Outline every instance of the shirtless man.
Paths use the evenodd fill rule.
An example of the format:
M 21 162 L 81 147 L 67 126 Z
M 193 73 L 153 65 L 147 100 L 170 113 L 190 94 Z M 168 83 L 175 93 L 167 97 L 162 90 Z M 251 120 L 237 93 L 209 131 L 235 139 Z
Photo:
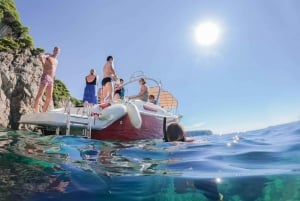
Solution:
M 102 82 L 103 92 L 103 96 L 101 99 L 101 103 L 103 103 L 106 101 L 112 101 L 113 99 L 113 87 L 112 80 L 116 80 L 117 78 L 117 77 L 116 73 L 114 69 L 113 58 L 112 56 L 108 56 L 107 59 L 107 61 L 103 68 L 103 77 Z
M 39 89 L 35 100 L 34 107 L 34 112 L 39 112 L 39 103 L 41 98 L 44 93 L 45 89 L 46 91 L 46 100 L 42 109 L 43 112 L 46 112 L 50 102 L 52 99 L 53 92 L 54 78 L 58 62 L 57 57 L 60 51 L 59 47 L 55 47 L 52 55 L 48 54 L 44 54 L 39 56 L 40 61 L 42 62 L 43 68 L 43 72 L 40 83 Z

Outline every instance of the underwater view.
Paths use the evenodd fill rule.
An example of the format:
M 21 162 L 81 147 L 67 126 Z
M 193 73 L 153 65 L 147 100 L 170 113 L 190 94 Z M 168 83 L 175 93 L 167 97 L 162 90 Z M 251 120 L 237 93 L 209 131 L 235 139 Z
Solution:
M 35 132 L 0 129 L 0 201 L 21 201 L 74 200 L 96 201 L 109 200 L 116 201 L 120 200 L 167 201 L 204 201 L 209 200 L 244 201 L 300 201 L 300 121 L 287 124 L 269 127 L 264 129 L 246 132 L 220 135 L 214 134 L 204 131 L 197 131 L 189 132 L 189 136 L 195 138 L 195 142 L 163 142 L 162 139 L 125 142 L 115 142 L 92 140 L 77 136 L 44 136 Z

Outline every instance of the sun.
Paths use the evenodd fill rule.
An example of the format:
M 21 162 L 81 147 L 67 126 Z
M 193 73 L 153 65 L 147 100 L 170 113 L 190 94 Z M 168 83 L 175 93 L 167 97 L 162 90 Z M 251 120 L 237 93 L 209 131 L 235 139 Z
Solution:
M 212 22 L 205 22 L 203 23 L 202 23 L 196 27 L 195 32 L 196 41 L 201 45 L 208 46 L 210 46 L 214 44 L 218 41 L 220 32 L 218 25 Z

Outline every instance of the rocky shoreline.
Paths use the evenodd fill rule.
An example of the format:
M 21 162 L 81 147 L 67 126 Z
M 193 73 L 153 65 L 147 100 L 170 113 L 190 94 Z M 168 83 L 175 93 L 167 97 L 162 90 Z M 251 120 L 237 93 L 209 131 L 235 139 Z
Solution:
M 0 52 L 0 64 L 1 68 L 0 75 L 0 113 L 1 111 L 0 119 L 0 127 L 10 128 L 15 129 L 19 129 L 19 121 L 22 115 L 28 112 L 33 112 L 33 105 L 34 101 L 39 85 L 40 79 L 42 72 L 42 65 L 36 56 L 32 55 L 30 49 L 25 49 L 18 53 L 19 54 L 15 54 L 4 52 Z
M 22 25 L 14 0 L 6 0 L 4 1 L 0 1 L 0 114 L 0 127 L 16 129 L 19 129 L 19 121 L 22 115 L 29 112 L 33 112 L 33 108 L 35 97 L 37 93 L 43 68 L 42 64 L 39 60 L 37 55 L 44 52 L 44 49 L 40 48 L 34 48 L 34 42 L 32 38 L 29 34 L 29 28 Z M 71 96 L 68 90 L 62 81 L 58 80 L 54 80 L 54 87 L 53 98 L 48 109 L 53 109 L 54 106 L 59 107 L 63 106 L 63 100 L 70 97 L 72 102 L 76 105 L 82 105 L 81 101 Z M 40 104 L 42 105 L 44 101 L 44 96 Z

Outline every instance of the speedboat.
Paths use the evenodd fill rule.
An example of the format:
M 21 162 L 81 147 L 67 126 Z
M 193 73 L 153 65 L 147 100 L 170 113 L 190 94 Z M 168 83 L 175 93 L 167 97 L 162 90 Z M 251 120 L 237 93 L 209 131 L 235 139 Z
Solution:
M 111 140 L 126 141 L 148 139 L 154 139 L 163 138 L 163 129 L 164 123 L 180 122 L 181 115 L 176 114 L 178 103 L 175 97 L 169 92 L 161 88 L 161 82 L 146 76 L 141 72 L 137 72 L 132 75 L 128 82 L 123 85 L 125 89 L 134 83 L 136 85 L 140 78 L 144 78 L 147 82 L 150 81 L 155 84 L 149 88 L 149 94 L 155 95 L 156 99 L 156 104 L 136 99 L 131 99 L 125 98 L 108 103 L 98 104 L 91 107 L 72 107 L 70 102 L 64 107 L 41 113 L 28 113 L 22 116 L 19 123 L 40 126 L 44 131 L 51 130 L 55 130 L 57 135 L 62 130 L 66 129 L 66 135 L 68 135 L 75 129 L 82 129 L 84 135 L 89 138 L 101 140 Z

